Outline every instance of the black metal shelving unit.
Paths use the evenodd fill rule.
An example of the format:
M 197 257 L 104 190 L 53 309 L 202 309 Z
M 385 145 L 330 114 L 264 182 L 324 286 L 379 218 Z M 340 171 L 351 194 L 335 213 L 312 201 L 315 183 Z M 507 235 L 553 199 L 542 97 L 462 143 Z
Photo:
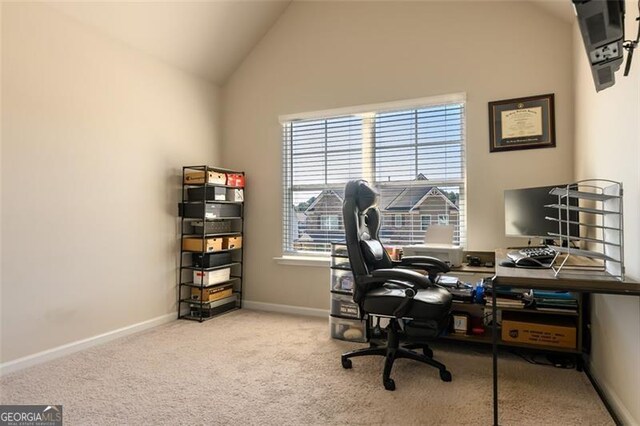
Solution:
M 182 319 L 203 322 L 225 313 L 242 308 L 244 264 L 244 186 L 236 186 L 220 183 L 208 183 L 209 172 L 241 175 L 244 181 L 245 172 L 203 165 L 201 166 L 186 166 L 182 168 L 182 192 L 181 203 L 179 207 L 180 225 L 180 249 L 178 293 L 178 319 Z M 208 188 L 242 189 L 243 193 L 242 201 L 219 200 L 209 199 L 209 193 Z M 241 237 L 241 243 L 240 247 L 210 251 L 206 251 L 208 238 L 228 238 L 230 237 Z M 207 205 L 239 205 L 239 215 L 211 217 L 207 217 Z M 232 295 L 218 300 L 210 301 L 204 301 L 204 292 L 217 287 L 221 288 L 232 284 Z M 204 283 L 204 273 L 223 269 L 230 268 L 230 274 L 229 279 L 209 285 Z M 230 253 L 231 261 L 227 263 L 206 268 L 204 260 L 206 254 Z M 229 222 L 230 231 L 226 232 L 207 233 L 207 224 L 212 222 Z M 185 250 L 184 245 L 185 238 L 199 238 L 202 242 L 200 251 Z M 188 192 L 189 188 L 203 188 L 203 200 L 188 200 Z M 203 172 L 203 183 L 186 183 L 187 174 L 194 172 Z M 187 218 L 186 205 L 202 205 L 202 215 L 197 217 L 191 213 Z M 193 254 L 200 254 L 201 258 L 200 266 L 193 265 Z M 193 222 L 202 222 L 202 232 L 194 232 Z M 192 289 L 200 289 L 200 296 L 198 300 L 192 299 Z M 200 282 L 194 281 L 193 271 L 201 271 Z M 184 278 L 188 275 L 189 279 Z

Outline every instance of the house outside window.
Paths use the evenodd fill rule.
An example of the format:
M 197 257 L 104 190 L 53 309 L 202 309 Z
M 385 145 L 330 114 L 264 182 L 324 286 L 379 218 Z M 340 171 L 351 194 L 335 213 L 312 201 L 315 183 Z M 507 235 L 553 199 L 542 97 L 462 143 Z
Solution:
M 283 255 L 329 254 L 331 241 L 344 241 L 342 217 L 345 184 L 352 179 L 365 179 L 378 189 L 380 196 L 378 206 L 382 215 L 380 237 L 385 244 L 399 246 L 423 242 L 424 232 L 431 223 L 447 223 L 454 226 L 454 243 L 464 245 L 466 240 L 465 221 L 465 176 L 466 172 L 465 149 L 465 97 L 461 94 L 401 102 L 281 117 L 283 149 Z

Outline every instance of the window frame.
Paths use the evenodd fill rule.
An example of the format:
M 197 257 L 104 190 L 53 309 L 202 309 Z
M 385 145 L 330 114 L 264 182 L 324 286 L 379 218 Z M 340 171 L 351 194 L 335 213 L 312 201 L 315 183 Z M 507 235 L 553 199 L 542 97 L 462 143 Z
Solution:
M 379 104 L 374 104 L 280 116 L 279 120 L 282 125 L 283 157 L 283 183 L 282 187 L 283 201 L 283 221 L 282 244 L 283 256 L 306 256 L 329 257 L 329 252 L 295 250 L 293 246 L 295 240 L 290 237 L 292 224 L 287 222 L 295 221 L 296 211 L 292 209 L 293 205 L 293 193 L 303 191 L 316 191 L 320 193 L 324 190 L 341 188 L 345 183 L 327 184 L 304 184 L 293 185 L 292 169 L 287 169 L 288 165 L 293 166 L 291 155 L 293 148 L 293 138 L 288 138 L 287 125 L 299 120 L 328 120 L 352 115 L 360 117 L 362 125 L 363 160 L 364 159 L 365 139 L 371 136 L 365 136 L 365 128 L 375 126 L 375 117 L 380 114 L 396 111 L 425 109 L 442 105 L 452 105 L 459 103 L 462 109 L 460 145 L 461 175 L 460 179 L 450 179 L 445 183 L 436 180 L 433 186 L 443 188 L 460 187 L 457 204 L 460 208 L 457 218 L 458 230 L 458 238 L 461 246 L 465 248 L 467 239 L 467 167 L 467 147 L 466 124 L 468 119 L 466 93 L 457 93 L 448 95 Z M 368 165 L 362 164 L 362 178 L 367 180 L 373 184 L 380 183 L 375 180 L 376 167 L 375 162 L 375 134 L 369 148 L 371 156 L 367 158 Z M 394 216 L 394 228 L 403 228 L 405 220 L 399 227 L 396 218 L 402 214 Z M 429 213 L 429 224 L 433 224 L 433 215 Z M 326 229 L 337 231 L 340 227 L 340 219 L 337 228 Z M 424 232 L 423 225 L 421 218 L 420 230 Z M 288 141 L 292 145 L 287 147 Z
M 420 217 L 420 224 L 421 231 L 426 231 L 428 228 L 432 223 L 432 215 L 430 214 L 421 214 Z M 424 225 L 425 225 L 424 221 L 425 217 L 428 221 L 428 222 L 425 227 Z
M 339 215 L 322 215 L 324 216 L 320 216 L 320 220 L 321 224 L 320 228 L 326 230 L 336 230 L 340 229 L 340 219 Z M 331 223 L 327 224 L 327 222 L 332 222 L 334 221 L 329 221 L 326 219 L 334 219 L 335 223 Z

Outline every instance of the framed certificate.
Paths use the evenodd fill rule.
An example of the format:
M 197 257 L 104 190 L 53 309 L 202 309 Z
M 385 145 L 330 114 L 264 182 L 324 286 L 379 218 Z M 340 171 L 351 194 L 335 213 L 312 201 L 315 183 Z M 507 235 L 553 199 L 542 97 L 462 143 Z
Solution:
M 490 152 L 524 149 L 543 148 L 555 147 L 554 93 L 543 95 L 489 102 Z

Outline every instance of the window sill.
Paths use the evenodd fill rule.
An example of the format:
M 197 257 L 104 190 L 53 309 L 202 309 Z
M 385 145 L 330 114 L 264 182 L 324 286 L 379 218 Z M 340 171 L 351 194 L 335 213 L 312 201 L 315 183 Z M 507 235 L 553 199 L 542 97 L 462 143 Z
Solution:
M 278 263 L 282 265 L 302 266 L 306 266 L 328 268 L 330 265 L 330 258 L 326 257 L 300 256 L 283 256 L 279 257 L 274 257 L 274 260 Z

